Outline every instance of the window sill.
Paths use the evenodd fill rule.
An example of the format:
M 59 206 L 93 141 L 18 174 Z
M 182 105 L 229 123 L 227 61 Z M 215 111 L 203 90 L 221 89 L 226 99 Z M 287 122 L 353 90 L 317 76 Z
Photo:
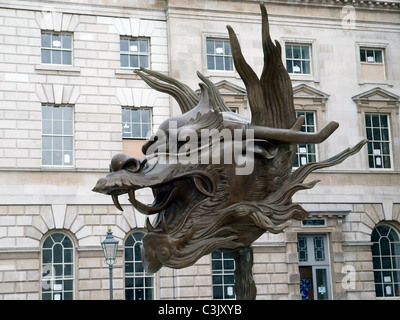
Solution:
M 229 71 L 223 70 L 212 70 L 204 69 L 203 71 L 203 75 L 207 77 L 221 77 L 234 78 L 238 78 L 239 76 L 236 71 L 232 70 L 227 70 Z
M 141 79 L 138 75 L 133 72 L 135 70 L 141 70 L 139 69 L 117 69 L 119 70 L 115 70 L 115 75 L 117 78 L 132 79 L 137 80 Z
M 374 80 L 358 79 L 358 84 L 361 85 L 373 84 L 376 85 L 384 85 L 393 86 L 393 81 L 389 80 Z
M 48 165 L 50 166 L 43 165 L 40 170 L 41 171 L 74 171 L 76 170 L 75 166 L 54 166 Z
M 37 73 L 51 75 L 61 75 L 78 76 L 80 73 L 80 69 L 81 68 L 67 65 L 51 65 L 41 64 L 35 66 L 35 70 Z
M 289 74 L 290 79 L 294 81 L 308 81 L 318 83 L 319 81 L 314 75 L 302 74 Z

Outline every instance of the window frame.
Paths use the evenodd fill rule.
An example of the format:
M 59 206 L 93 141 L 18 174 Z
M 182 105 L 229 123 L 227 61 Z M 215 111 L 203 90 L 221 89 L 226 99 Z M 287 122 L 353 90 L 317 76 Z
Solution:
M 47 66 L 59 66 L 72 67 L 74 59 L 73 54 L 73 46 L 74 40 L 73 33 L 71 32 L 59 32 L 48 30 L 41 30 L 41 64 Z M 70 36 L 71 38 L 71 47 L 69 48 L 64 48 L 63 45 L 63 41 L 62 37 L 65 36 Z M 50 42 L 50 47 L 44 47 L 43 44 L 43 35 L 45 34 L 49 34 L 51 35 Z M 53 63 L 53 51 L 60 51 L 60 59 L 61 63 Z M 50 62 L 43 62 L 43 51 L 45 50 L 49 50 L 50 52 Z M 54 35 L 60 35 L 60 47 L 53 47 L 54 41 L 52 40 Z M 70 62 L 72 63 L 63 63 L 63 52 L 70 52 Z
M 381 42 L 377 43 L 378 42 L 372 42 L 356 41 L 355 46 L 356 61 L 357 71 L 358 84 L 385 84 L 393 87 L 393 68 L 389 68 L 388 66 L 393 64 L 392 60 L 393 61 L 391 53 L 391 48 L 388 43 Z M 370 65 L 372 63 L 363 62 L 361 61 L 360 52 L 361 48 L 376 50 L 382 50 L 383 55 L 382 60 L 383 58 L 383 64 L 385 79 L 383 80 L 377 80 L 363 79 L 361 72 L 361 65 L 366 64 Z
M 399 117 L 400 97 L 379 87 L 375 88 L 352 97 L 352 99 L 356 104 L 359 122 L 359 131 L 360 137 L 366 138 L 366 129 L 365 114 L 371 113 L 380 114 L 385 114 L 389 115 L 390 138 L 391 140 L 390 148 L 391 154 L 391 161 L 392 167 L 387 169 L 383 168 L 369 168 L 368 157 L 368 151 L 366 147 L 362 153 L 362 167 L 373 172 L 389 172 L 399 170 L 400 166 L 400 157 L 396 156 L 400 153 L 400 140 L 395 138 L 400 136 L 400 128 L 398 122 L 395 120 Z
M 152 108 L 148 107 L 136 107 L 122 106 L 121 109 L 121 119 L 122 131 L 121 129 L 122 140 L 133 140 L 131 139 L 138 140 L 143 140 L 147 139 L 152 135 L 153 129 L 152 130 L 153 122 L 153 115 Z M 132 111 L 134 110 L 139 110 L 137 111 L 145 110 L 149 111 L 149 122 L 147 123 L 149 127 L 149 135 L 143 135 L 142 128 L 143 123 L 142 120 L 142 115 L 139 111 L 140 121 L 141 122 L 137 123 L 132 121 Z M 124 132 L 123 131 L 125 126 L 123 122 L 127 123 L 127 121 L 123 121 L 123 110 L 130 110 L 130 127 L 131 136 L 124 136 Z M 135 136 L 134 137 L 132 128 L 134 123 L 140 125 L 140 131 L 141 135 L 139 136 Z
M 309 76 L 313 74 L 312 57 L 312 49 L 310 44 L 305 44 L 286 42 L 285 45 L 285 64 L 287 71 L 287 67 L 288 61 L 291 61 L 292 65 L 292 71 L 294 68 L 294 61 L 300 61 L 302 65 L 303 62 L 308 62 L 309 64 L 309 73 L 301 72 L 289 72 L 288 70 L 288 73 L 294 75 L 302 75 Z M 300 47 L 300 58 L 297 59 L 293 57 L 293 47 L 296 46 Z M 302 49 L 303 47 L 308 49 L 308 53 L 309 57 L 308 59 L 302 57 L 303 53 Z M 287 46 L 291 46 L 291 57 L 287 56 Z M 303 66 L 301 66 L 301 69 L 303 69 Z
M 76 269 L 75 271 L 76 266 L 75 259 L 76 259 L 75 244 L 74 239 L 68 234 L 64 232 L 56 231 L 58 232 L 52 232 L 43 237 L 40 248 L 40 281 L 41 285 L 40 294 L 40 300 L 48 300 L 43 298 L 43 294 L 51 294 L 52 298 L 49 300 L 54 300 L 54 291 L 59 291 L 62 293 L 62 297 L 64 297 L 65 291 L 71 292 L 72 301 L 75 299 L 76 292 L 75 288 L 76 284 Z M 55 244 L 59 244 L 65 240 L 66 237 L 70 241 L 71 245 L 67 250 L 71 250 L 72 257 L 70 258 L 71 262 L 67 263 L 64 262 L 65 257 L 64 246 L 62 249 L 62 263 L 54 263 L 54 252 L 53 252 Z M 48 248 L 44 248 L 45 243 L 51 237 L 53 242 L 51 257 L 52 255 L 52 262 L 47 264 L 44 263 L 44 250 L 49 250 Z M 62 266 L 62 276 L 60 277 L 56 275 L 54 277 L 54 271 L 56 271 L 54 264 Z M 72 275 L 68 276 L 64 276 L 65 268 L 65 264 L 71 265 L 71 271 Z M 65 281 L 72 281 L 72 290 L 63 290 L 66 288 L 63 285 Z M 59 282 L 62 281 L 62 289 L 60 290 L 55 289 L 55 282 Z M 54 237 L 59 235 L 63 236 L 62 241 L 55 243 Z M 48 292 L 42 292 L 46 285 L 48 285 L 49 280 L 51 288 Z M 46 266 L 51 265 L 48 267 Z
M 135 263 L 142 265 L 142 255 L 140 252 L 141 260 L 136 260 L 135 251 L 135 247 L 139 242 L 139 248 L 142 249 L 143 245 L 142 240 L 146 232 L 139 230 L 135 230 L 128 234 L 124 242 L 124 296 L 127 301 L 127 290 L 132 290 L 133 292 L 132 296 L 134 301 L 135 295 L 135 289 L 139 288 L 144 290 L 148 289 L 152 289 L 152 299 L 146 299 L 146 293 L 143 294 L 144 300 L 152 300 L 156 299 L 156 287 L 155 282 L 156 280 L 154 274 L 150 274 L 146 273 L 144 269 L 139 275 L 136 275 L 135 268 Z M 143 278 L 143 286 L 136 287 L 135 279 Z M 132 252 L 132 260 L 127 260 L 127 251 L 128 247 Z M 127 246 L 127 241 L 131 238 L 133 238 L 133 246 Z M 133 270 L 132 272 L 127 272 L 127 267 L 131 262 Z M 151 279 L 152 285 L 147 287 L 146 283 L 146 278 Z M 127 287 L 127 280 L 132 278 L 132 287 Z M 136 239 L 134 235 L 136 235 Z M 143 266 L 140 267 L 143 268 Z
M 212 72 L 230 72 L 234 71 L 234 65 L 232 53 L 232 50 L 229 39 L 217 37 L 206 37 L 205 42 L 206 40 L 206 53 L 205 51 L 206 59 L 206 67 L 207 71 Z M 216 42 L 222 42 L 223 44 L 223 52 L 222 54 L 218 54 L 217 52 L 212 53 L 208 53 L 209 41 L 212 41 L 214 49 L 216 49 Z M 224 69 L 216 69 L 217 65 L 216 60 L 217 57 L 222 57 L 223 61 L 222 66 L 223 64 Z M 209 67 L 208 60 L 209 57 L 213 57 L 214 65 L 214 69 L 210 69 Z M 230 58 L 230 63 L 231 69 L 226 69 L 226 64 L 227 58 Z M 229 50 L 230 54 L 226 54 L 226 47 L 225 49 L 226 44 L 229 44 Z
M 380 48 L 373 48 L 363 47 L 359 47 L 360 53 L 360 61 L 361 63 L 374 64 L 380 64 L 384 65 L 385 64 L 384 49 Z M 361 52 L 362 50 L 367 51 L 373 51 L 373 53 L 374 61 L 371 62 L 366 59 L 364 62 L 361 58 Z M 380 51 L 381 52 L 381 56 L 382 60 L 381 62 L 376 62 L 375 55 L 376 57 L 376 51 Z M 367 57 L 366 52 L 365 55 Z
M 69 104 L 61 104 L 43 103 L 41 109 L 42 115 L 41 122 L 42 126 L 41 133 L 41 167 L 57 167 L 70 168 L 75 166 L 75 109 L 73 105 Z M 53 114 L 54 108 L 63 108 L 65 107 L 72 108 L 71 119 L 64 120 L 64 116 L 62 111 L 62 117 L 61 122 L 62 128 L 62 133 L 56 135 L 53 131 L 54 125 L 54 121 L 59 121 L 61 120 L 54 120 Z M 62 161 L 61 164 L 54 164 L 54 157 L 53 155 L 55 151 L 53 145 L 53 139 L 56 137 L 61 138 L 62 146 L 60 150 L 56 149 L 62 153 L 61 157 Z M 52 107 L 52 119 L 47 119 L 43 118 L 44 107 Z M 43 130 L 45 124 L 44 123 L 45 120 L 51 120 L 51 127 L 52 133 L 44 133 Z M 45 164 L 43 155 L 45 150 L 52 152 L 51 153 L 51 164 Z M 64 121 L 71 121 L 71 134 L 64 134 Z M 73 138 L 71 143 L 72 149 L 64 149 L 64 138 Z M 44 148 L 44 138 L 46 137 L 51 138 L 51 145 L 52 145 L 50 149 Z M 70 152 L 70 160 L 71 164 L 65 164 L 66 151 Z
M 234 271 L 236 266 L 233 257 L 228 253 L 219 251 L 215 251 L 210 254 L 211 261 L 211 265 L 212 273 L 211 277 L 212 283 L 212 291 L 213 299 L 230 300 L 236 300 Z M 215 297 L 214 290 L 217 286 L 222 288 L 222 298 Z M 233 269 L 225 269 L 225 262 L 233 263 Z M 229 287 L 231 287 L 233 291 L 231 297 L 226 297 L 227 292 Z M 226 277 L 232 277 L 233 281 L 233 284 L 228 282 L 227 284 L 225 281 Z M 221 277 L 221 283 L 216 283 L 215 281 L 216 277 Z M 219 264 L 218 262 L 222 263 L 221 264 L 221 268 L 216 269 L 215 266 Z
M 319 80 L 318 45 L 316 39 L 308 38 L 293 38 L 281 37 L 281 43 L 283 43 L 282 48 L 282 60 L 286 69 L 286 59 L 287 61 L 286 52 L 286 44 L 292 45 L 309 46 L 310 50 L 310 74 L 288 73 L 290 78 L 295 81 L 297 80 L 302 81 L 312 81 L 318 84 Z
M 365 112 L 364 115 L 364 124 L 365 134 L 368 140 L 367 149 L 367 156 L 368 156 L 367 160 L 368 168 L 372 170 L 393 170 L 393 158 L 391 132 L 391 119 L 390 114 L 385 113 L 381 113 Z M 379 125 L 381 122 L 381 116 L 386 116 L 387 118 L 388 141 L 384 140 L 375 140 L 373 132 L 375 128 L 379 130 L 381 136 L 382 128 L 380 124 L 379 127 L 374 127 L 373 124 L 372 116 L 379 116 Z M 380 158 L 389 156 L 390 167 L 384 167 L 383 164 L 384 162 L 381 158 L 382 167 L 377 169 L 375 160 L 378 158 L 378 154 L 375 154 L 375 150 L 373 146 L 371 147 L 373 151 L 370 154 L 370 145 L 375 143 L 379 143 L 381 148 L 378 150 L 382 151 L 383 147 L 382 146 L 383 143 L 389 143 L 389 153 L 380 153 Z M 368 127 L 367 126 L 366 116 L 371 116 L 371 127 Z M 368 128 L 372 129 L 372 140 L 368 139 L 368 134 L 367 132 Z M 371 167 L 369 159 L 372 155 L 374 162 L 373 160 L 374 167 Z
M 400 266 L 399 264 L 398 268 L 394 268 L 393 263 L 394 256 L 395 257 L 400 265 L 400 254 L 393 254 L 392 251 L 393 247 L 391 243 L 396 242 L 400 251 L 400 236 L 399 229 L 389 224 L 377 224 L 371 233 L 371 252 L 373 267 L 374 278 L 375 294 L 377 294 L 377 286 L 381 285 L 383 295 L 381 296 L 375 295 L 379 299 L 400 299 L 400 292 L 398 292 L 396 296 L 396 291 L 394 290 L 392 295 L 386 291 L 385 284 L 390 284 L 392 289 L 391 290 L 395 288 L 395 283 L 397 283 L 397 290 L 400 290 Z M 381 245 L 381 238 L 386 237 L 389 243 L 390 255 L 383 255 Z M 383 268 L 383 256 L 386 258 L 389 257 L 391 268 Z M 389 234 L 392 230 L 396 234 L 398 241 L 390 241 Z M 382 232 L 377 229 L 384 227 L 388 228 L 386 236 L 382 236 Z M 375 231 L 377 232 L 379 237 L 378 241 L 373 241 L 373 238 Z M 375 255 L 374 252 L 376 249 L 375 245 L 378 245 L 379 255 Z M 380 274 L 381 282 L 377 282 L 377 275 L 378 271 Z M 393 276 L 394 272 L 397 272 L 397 282 L 393 280 L 395 280 Z M 391 276 L 390 281 L 385 281 L 385 277 L 388 277 L 389 273 Z M 379 264 L 378 261 L 374 260 L 374 258 L 379 258 Z M 378 264 L 381 268 L 375 268 Z M 386 276 L 384 275 L 386 272 Z
M 305 153 L 300 153 L 299 148 L 300 150 L 300 144 L 296 144 L 296 157 L 298 166 L 295 166 L 296 160 L 293 164 L 293 168 L 298 168 L 305 164 L 306 164 L 319 161 L 318 160 L 318 145 L 316 144 L 311 144 L 307 143 L 309 144 L 301 144 L 302 146 L 305 145 L 307 149 Z M 302 126 L 301 131 L 303 131 L 303 127 L 305 127 L 305 131 L 303 132 L 313 132 L 313 133 L 317 132 L 317 111 L 311 110 L 295 110 L 297 119 L 301 114 L 305 114 L 305 120 Z M 313 123 L 314 131 L 308 131 L 308 129 L 306 129 L 312 126 L 308 124 L 307 123 L 307 118 L 306 114 L 312 114 L 313 118 Z M 307 160 L 306 163 L 300 163 L 301 155 L 305 155 Z M 314 152 L 309 152 L 309 146 L 313 146 L 314 150 Z M 309 161 L 309 156 L 313 156 L 311 155 L 315 156 L 313 161 Z
M 217 40 L 226 41 L 230 42 L 229 35 L 226 33 L 215 33 L 203 31 L 201 36 L 202 46 L 202 68 L 204 76 L 213 76 L 218 77 L 222 76 L 226 78 L 237 78 L 237 73 L 232 57 L 232 70 L 209 70 L 207 63 L 207 40 Z M 240 34 L 236 34 L 239 39 Z
M 150 38 L 146 37 L 139 37 L 125 36 L 121 35 L 120 38 L 120 69 L 123 70 L 137 70 L 141 68 L 139 67 L 145 67 L 143 68 L 151 69 L 151 43 Z M 133 53 L 135 51 L 131 51 L 131 46 L 132 45 L 128 44 L 128 51 L 122 51 L 121 48 L 121 42 L 123 39 L 129 41 L 129 43 L 132 41 L 138 41 L 138 45 L 139 49 L 140 47 L 139 41 L 146 41 L 148 50 L 144 53 L 140 51 Z M 131 66 L 131 56 L 137 56 L 138 58 L 138 66 L 136 67 Z M 122 66 L 122 55 L 127 55 L 128 57 L 128 66 Z M 147 66 L 143 66 L 140 62 L 140 57 L 146 57 L 147 62 Z

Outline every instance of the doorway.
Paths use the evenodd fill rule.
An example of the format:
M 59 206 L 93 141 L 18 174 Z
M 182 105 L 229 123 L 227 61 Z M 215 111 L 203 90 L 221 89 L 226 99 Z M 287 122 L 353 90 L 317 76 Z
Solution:
M 327 234 L 298 234 L 298 241 L 299 266 L 300 280 L 300 292 L 302 300 L 327 300 L 331 299 L 331 287 L 329 261 L 329 252 L 327 238 Z

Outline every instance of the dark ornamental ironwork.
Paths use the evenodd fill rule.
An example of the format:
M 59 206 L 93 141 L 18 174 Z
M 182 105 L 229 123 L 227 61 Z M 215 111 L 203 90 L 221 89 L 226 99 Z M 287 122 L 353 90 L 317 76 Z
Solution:
M 136 210 L 146 215 L 157 215 L 153 223 L 146 219 L 147 233 L 143 239 L 143 265 L 148 272 L 156 272 L 163 266 L 174 268 L 183 268 L 194 264 L 199 258 L 216 250 L 231 252 L 236 263 L 235 278 L 235 290 L 237 299 L 256 299 L 256 287 L 252 275 L 253 255 L 251 244 L 265 232 L 281 233 L 290 219 L 302 220 L 309 215 L 300 204 L 293 203 L 291 198 L 298 191 L 313 188 L 319 180 L 303 183 L 306 177 L 315 170 L 336 165 L 360 150 L 367 140 L 362 140 L 356 145 L 324 161 L 306 164 L 293 171 L 293 163 L 297 144 L 320 143 L 329 137 L 338 127 L 338 123 L 332 121 L 317 133 L 300 132 L 304 119 L 303 115 L 297 118 L 293 104 L 292 82 L 281 60 L 281 47 L 278 41 L 272 42 L 269 32 L 268 16 L 265 6 L 261 3 L 262 29 L 262 44 L 264 55 L 264 67 L 260 79 L 244 59 L 238 40 L 232 28 L 228 27 L 234 65 L 245 85 L 251 112 L 251 122 L 234 113 L 227 107 L 215 85 L 199 72 L 201 96 L 186 85 L 161 73 L 145 69 L 135 71 L 151 88 L 173 96 L 181 108 L 182 115 L 170 118 L 161 124 L 157 132 L 142 147 L 145 158 L 139 159 L 122 154 L 115 155 L 111 161 L 109 174 L 98 181 L 93 191 L 111 195 L 115 206 L 122 210 L 118 200 L 119 195 L 128 194 L 130 201 Z M 153 205 L 142 204 L 135 196 L 135 191 L 150 186 L 154 195 Z

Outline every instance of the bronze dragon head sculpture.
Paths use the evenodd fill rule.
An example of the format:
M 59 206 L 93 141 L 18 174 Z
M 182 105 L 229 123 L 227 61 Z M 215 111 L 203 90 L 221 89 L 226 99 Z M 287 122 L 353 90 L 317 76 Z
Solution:
M 140 212 L 146 215 L 157 215 L 152 225 L 147 217 L 146 224 L 148 232 L 143 239 L 143 262 L 147 272 L 157 272 L 163 265 L 173 268 L 182 268 L 192 265 L 201 257 L 215 250 L 234 252 L 249 246 L 266 231 L 280 233 L 289 219 L 303 219 L 309 214 L 298 204 L 292 203 L 291 198 L 296 191 L 312 188 L 318 181 L 303 184 L 304 179 L 314 170 L 338 164 L 351 155 L 359 151 L 366 141 L 360 143 L 325 161 L 307 164 L 293 171 L 292 167 L 297 144 L 321 143 L 338 128 L 337 122 L 331 122 L 317 133 L 307 133 L 300 131 L 305 118 L 297 118 L 293 104 L 292 82 L 281 60 L 281 47 L 279 42 L 272 43 L 269 31 L 268 17 L 265 6 L 261 3 L 262 23 L 262 43 L 264 55 L 264 68 L 260 79 L 246 62 L 242 54 L 239 42 L 232 28 L 227 26 L 229 34 L 234 64 L 246 87 L 251 113 L 251 122 L 232 112 L 225 104 L 215 85 L 208 79 L 199 73 L 201 92 L 200 96 L 186 85 L 161 73 L 143 69 L 135 71 L 150 87 L 173 96 L 182 110 L 182 115 L 170 118 L 160 125 L 159 129 L 142 147 L 145 158 L 139 159 L 122 154 L 115 155 L 111 162 L 109 174 L 98 181 L 93 191 L 111 195 L 115 205 L 122 210 L 118 200 L 119 195 L 128 193 L 131 204 Z M 154 202 L 150 205 L 142 204 L 135 196 L 135 191 L 150 186 L 154 195 Z M 202 132 L 218 133 L 204 138 Z

